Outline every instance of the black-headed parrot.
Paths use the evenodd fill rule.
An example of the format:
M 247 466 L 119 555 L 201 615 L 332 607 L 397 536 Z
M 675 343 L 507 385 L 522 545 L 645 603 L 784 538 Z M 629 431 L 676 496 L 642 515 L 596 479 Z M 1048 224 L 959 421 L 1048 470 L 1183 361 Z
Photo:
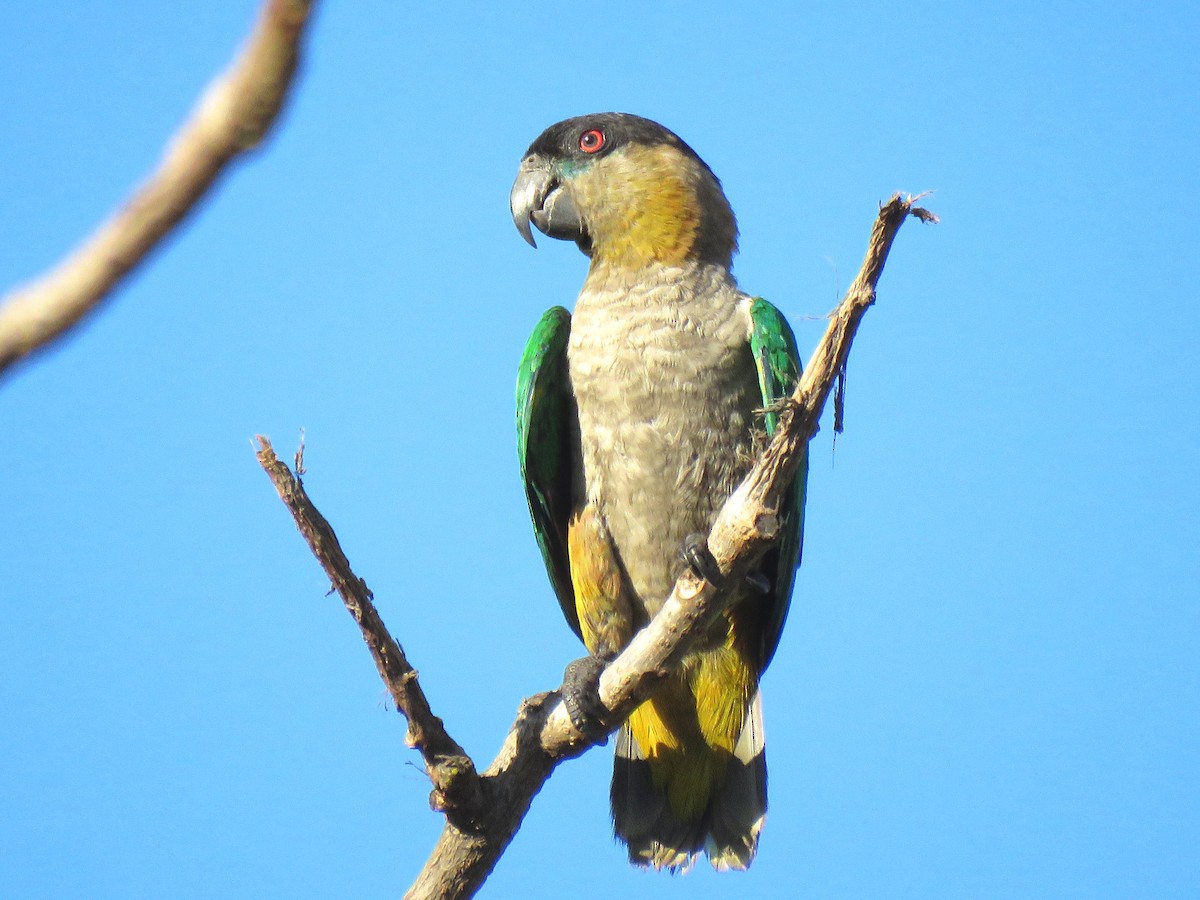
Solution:
M 602 113 L 569 119 L 547 128 L 528 149 L 511 192 L 511 210 L 520 233 L 533 245 L 530 223 L 549 237 L 575 241 L 591 262 L 573 314 L 555 306 L 539 320 L 521 360 L 517 391 L 519 457 L 535 534 L 564 615 L 595 661 L 611 660 L 659 610 L 686 562 L 688 541 L 707 534 L 718 510 L 743 478 L 777 423 L 772 407 L 793 389 L 801 370 L 791 329 L 775 306 L 740 291 L 729 269 L 738 244 L 736 219 L 715 174 L 683 140 L 656 122 L 628 114 Z M 699 637 L 675 672 L 632 713 L 617 737 L 611 795 L 614 830 L 635 864 L 675 870 L 689 867 L 702 849 L 716 869 L 745 869 L 753 859 L 768 804 L 759 680 L 778 645 L 801 552 L 807 466 L 805 459 L 781 513 L 783 534 L 717 621 Z

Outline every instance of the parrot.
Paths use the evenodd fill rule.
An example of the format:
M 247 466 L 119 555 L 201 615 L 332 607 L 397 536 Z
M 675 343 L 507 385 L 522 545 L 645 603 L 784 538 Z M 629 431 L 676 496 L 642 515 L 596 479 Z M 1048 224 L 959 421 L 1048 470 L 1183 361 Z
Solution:
M 557 305 L 539 319 L 520 360 L 516 397 L 519 462 L 537 544 L 566 621 L 588 650 L 581 682 L 565 676 L 563 698 L 577 727 L 588 735 L 601 670 L 662 607 L 684 566 L 715 572 L 705 539 L 719 509 L 741 481 L 777 426 L 780 407 L 801 375 L 793 330 L 775 306 L 741 291 L 730 271 L 739 236 L 736 220 L 719 180 L 691 146 L 659 123 L 627 113 L 599 113 L 566 119 L 546 129 L 526 150 L 509 197 L 518 232 L 536 248 L 531 226 L 550 238 L 573 241 L 591 261 L 572 313 Z M 676 669 L 632 713 L 617 734 L 610 797 L 614 832 L 635 866 L 678 871 L 690 869 L 702 851 L 716 870 L 746 870 L 755 855 L 767 807 L 767 779 L 759 681 L 779 643 L 801 555 L 808 451 L 780 509 L 780 538 L 747 579 L 730 587 L 735 599 L 697 638 Z

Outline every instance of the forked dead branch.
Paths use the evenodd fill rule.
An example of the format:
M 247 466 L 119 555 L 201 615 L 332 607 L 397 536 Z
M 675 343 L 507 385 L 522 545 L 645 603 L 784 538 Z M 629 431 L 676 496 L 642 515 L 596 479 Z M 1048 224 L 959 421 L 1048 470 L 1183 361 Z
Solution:
M 360 629 L 385 683 L 409 724 L 407 742 L 421 752 L 434 787 L 430 805 L 446 814 L 446 824 L 435 848 L 406 896 L 415 899 L 470 897 L 479 889 L 518 829 L 531 802 L 560 761 L 579 755 L 588 745 L 573 725 L 556 691 L 527 698 L 497 757 L 482 774 L 429 708 L 414 671 L 378 616 L 365 583 L 353 573 L 328 524 L 308 499 L 300 480 L 276 457 L 267 439 L 259 437 L 258 458 Z M 761 458 L 723 507 L 708 538 L 709 549 L 721 567 L 723 585 L 746 573 L 774 541 L 779 494 L 796 470 L 800 451 L 817 431 L 821 412 L 844 366 L 861 318 L 876 299 L 876 287 L 897 231 L 909 216 L 936 223 L 936 216 L 915 204 L 919 198 L 896 196 L 882 206 L 875 220 L 862 268 L 834 313 L 794 392 L 782 412 L 779 427 Z M 728 594 L 690 571 L 683 572 L 662 610 L 605 670 L 600 681 L 600 698 L 612 714 L 613 727 L 633 710 L 686 650 L 691 636 L 722 609 Z
M 54 343 L 100 305 L 124 279 L 179 225 L 233 160 L 255 147 L 265 138 L 283 106 L 293 84 L 313 0 L 265 0 L 251 36 L 227 72 L 215 80 L 204 93 L 190 119 L 174 135 L 157 170 L 83 244 L 40 278 L 12 290 L 0 303 L 0 373 L 31 354 Z

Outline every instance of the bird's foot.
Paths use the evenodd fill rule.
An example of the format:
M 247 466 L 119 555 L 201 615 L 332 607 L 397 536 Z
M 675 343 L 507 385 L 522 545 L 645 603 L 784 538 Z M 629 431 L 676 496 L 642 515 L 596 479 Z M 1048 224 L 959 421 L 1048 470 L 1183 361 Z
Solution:
M 589 655 L 570 662 L 564 672 L 561 696 L 573 726 L 592 744 L 602 745 L 607 742 L 609 730 L 604 721 L 609 712 L 599 697 L 599 678 L 608 661 L 598 656 Z
M 725 582 L 725 577 L 707 545 L 707 540 L 702 534 L 692 534 L 685 539 L 681 552 L 681 556 L 695 575 L 706 580 L 719 589 Z M 771 582 L 762 572 L 752 571 L 745 576 L 745 584 L 756 593 L 767 594 L 771 589 Z
M 682 557 L 694 574 L 707 581 L 715 587 L 720 588 L 724 583 L 725 579 L 718 563 L 708 547 L 706 535 L 693 534 L 685 538 L 681 552 Z

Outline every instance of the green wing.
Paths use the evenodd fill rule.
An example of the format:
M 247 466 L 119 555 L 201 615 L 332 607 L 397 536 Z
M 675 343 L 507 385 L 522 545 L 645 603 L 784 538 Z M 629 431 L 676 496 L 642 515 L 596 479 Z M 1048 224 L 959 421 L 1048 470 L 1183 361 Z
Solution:
M 516 391 L 518 450 L 521 471 L 536 538 L 550 579 L 566 619 L 578 636 L 580 629 L 569 568 L 566 536 L 573 505 L 572 495 L 576 472 L 580 464 L 578 415 L 570 385 L 567 364 L 567 345 L 570 328 L 570 313 L 562 307 L 553 307 L 541 317 L 527 343 L 520 364 Z
M 788 611 L 796 571 L 801 558 L 808 464 L 806 447 L 792 490 L 787 494 L 781 510 L 782 530 L 778 545 L 764 557 L 763 571 L 772 584 L 764 625 L 762 670 L 766 669 L 776 649 Z M 765 424 L 768 435 L 772 435 L 778 424 L 778 413 L 771 408 L 792 393 L 802 371 L 793 333 L 783 316 L 773 305 L 760 297 L 752 302 L 750 313 L 752 325 L 750 343 L 757 369 L 764 406 L 767 410 Z

